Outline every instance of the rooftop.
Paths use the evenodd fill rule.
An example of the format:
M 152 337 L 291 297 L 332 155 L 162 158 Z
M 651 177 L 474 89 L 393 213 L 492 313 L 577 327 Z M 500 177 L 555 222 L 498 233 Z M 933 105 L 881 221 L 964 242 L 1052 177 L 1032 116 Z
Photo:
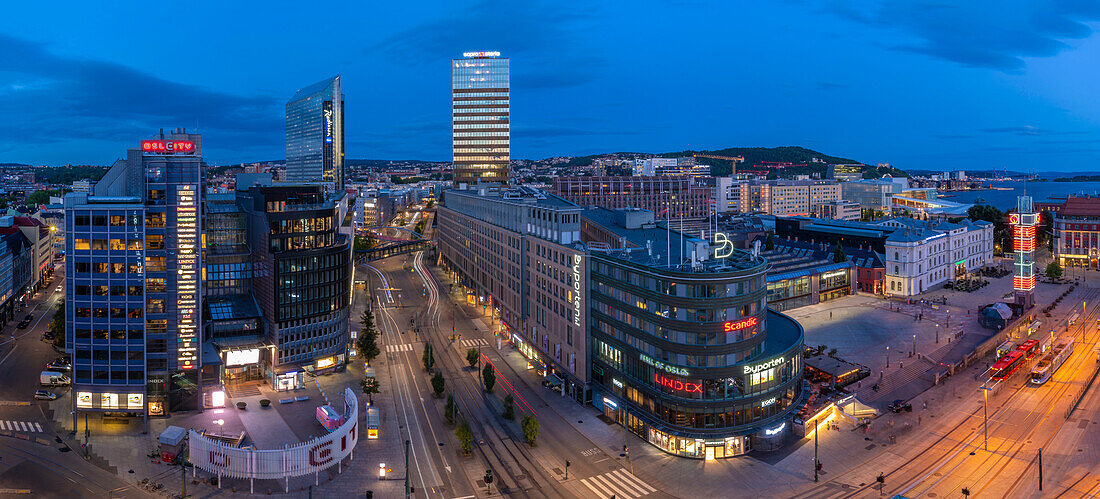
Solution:
M 541 208 L 554 209 L 581 210 L 580 206 L 574 203 L 541 190 L 523 186 L 504 188 L 482 184 L 473 186 L 468 189 L 448 189 L 445 193 L 445 197 L 458 196 L 474 199 L 485 199 L 503 203 L 530 206 L 536 206 Z

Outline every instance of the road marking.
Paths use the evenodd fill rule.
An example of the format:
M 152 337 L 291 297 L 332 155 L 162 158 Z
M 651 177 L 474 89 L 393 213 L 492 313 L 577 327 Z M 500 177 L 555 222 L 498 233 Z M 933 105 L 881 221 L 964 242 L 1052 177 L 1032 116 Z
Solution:
M 479 338 L 475 339 L 465 339 L 461 340 L 462 346 L 466 347 L 489 346 L 489 344 L 487 340 Z
M 18 422 L 19 425 L 21 430 L 24 431 L 28 431 L 28 429 L 25 423 L 23 422 Z
M 413 344 L 398 344 L 396 345 L 387 345 L 387 351 L 393 353 L 391 352 L 412 351 L 413 349 Z
M 586 478 L 581 480 L 583 484 L 602 498 L 611 496 L 627 498 L 641 497 L 656 492 L 656 489 L 625 470 L 620 468 L 614 471 L 600 475 Z
M 25 401 L 0 401 L 0 406 L 28 406 L 32 403 Z
M 581 452 L 582 456 L 589 457 L 593 456 L 599 453 L 599 449 L 595 447 L 584 450 L 584 451 Z
M 7 425 L 6 421 L 0 421 L 0 428 L 2 428 L 4 430 L 9 430 L 9 428 L 7 426 Z
M 37 432 L 44 433 L 43 428 L 38 423 L 32 422 L 21 422 L 0 420 L 0 429 L 8 431 Z
M 39 424 L 40 423 L 35 422 L 34 424 L 36 428 L 37 432 L 44 432 L 43 429 Z

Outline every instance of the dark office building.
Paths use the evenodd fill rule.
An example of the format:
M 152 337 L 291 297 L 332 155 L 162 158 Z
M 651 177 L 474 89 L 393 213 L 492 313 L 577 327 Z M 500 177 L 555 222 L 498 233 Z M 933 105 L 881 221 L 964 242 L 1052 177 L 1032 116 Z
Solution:
M 764 258 L 729 246 L 712 247 L 708 242 L 669 230 L 648 211 L 592 208 L 582 212 L 582 237 L 591 249 L 587 268 L 589 315 L 590 383 L 595 393 L 592 401 L 609 417 L 667 453 L 694 458 L 721 458 L 777 448 L 790 432 L 791 417 L 805 397 L 802 385 L 802 328 L 794 319 L 768 309 L 766 275 L 770 265 Z
M 199 372 L 204 360 L 201 349 L 199 300 L 202 293 L 199 211 L 202 204 L 203 180 L 200 136 L 178 129 L 128 150 L 126 158 L 116 162 L 90 192 L 70 193 L 65 197 L 66 269 L 66 347 L 73 356 L 74 425 L 78 412 L 97 411 L 147 416 L 201 408 L 203 393 Z
M 300 89 L 286 104 L 286 180 L 290 182 L 321 183 L 329 193 L 341 193 L 344 189 L 344 105 L 340 75 Z

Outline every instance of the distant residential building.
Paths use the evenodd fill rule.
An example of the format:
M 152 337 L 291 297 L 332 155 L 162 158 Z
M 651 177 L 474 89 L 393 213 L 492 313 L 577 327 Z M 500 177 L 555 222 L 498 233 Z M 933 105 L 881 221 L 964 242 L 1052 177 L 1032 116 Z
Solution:
M 713 198 L 714 188 L 695 185 L 689 176 L 620 176 L 618 177 L 558 177 L 554 179 L 553 193 L 578 205 L 585 206 L 598 206 L 610 209 L 625 208 L 639 208 L 654 212 L 658 218 L 663 219 L 685 217 L 689 218 L 706 217 L 712 213 L 710 206 Z
M 841 187 L 836 182 L 821 180 L 760 180 L 738 181 L 727 179 L 718 179 L 716 185 L 718 196 L 716 201 L 719 211 L 747 213 L 763 213 L 779 217 L 794 216 L 808 216 L 812 213 L 819 213 L 821 205 L 841 200 Z
M 453 186 L 467 184 L 472 185 L 478 182 L 507 183 L 509 179 L 510 165 L 510 59 L 500 57 L 500 52 L 465 52 L 462 59 L 452 59 L 452 88 Z
M 820 204 L 816 216 L 823 218 L 854 221 L 861 219 L 861 212 L 860 205 L 854 202 L 842 200 L 832 201 Z
M 826 178 L 841 181 L 858 181 L 862 179 L 862 164 L 828 164 L 826 174 Z
M 341 90 L 341 77 L 337 76 L 300 89 L 286 104 L 286 179 L 291 182 L 323 184 L 328 193 L 343 192 L 345 151 L 344 144 L 344 102 Z
M 72 188 L 73 192 L 90 192 L 94 182 L 87 179 L 72 182 Z

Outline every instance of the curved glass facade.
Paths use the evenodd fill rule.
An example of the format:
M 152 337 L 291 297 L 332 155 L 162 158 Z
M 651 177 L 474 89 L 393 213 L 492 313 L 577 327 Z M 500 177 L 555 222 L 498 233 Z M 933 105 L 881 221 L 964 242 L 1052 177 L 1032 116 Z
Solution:
M 689 457 L 725 457 L 741 454 L 753 448 L 770 447 L 786 433 L 786 421 L 802 394 L 802 329 L 795 321 L 767 308 L 766 260 L 738 250 L 723 262 L 725 268 L 675 269 L 647 265 L 594 250 L 589 271 L 589 320 L 592 362 L 592 383 L 599 393 L 595 400 L 611 416 L 651 443 L 671 453 Z

